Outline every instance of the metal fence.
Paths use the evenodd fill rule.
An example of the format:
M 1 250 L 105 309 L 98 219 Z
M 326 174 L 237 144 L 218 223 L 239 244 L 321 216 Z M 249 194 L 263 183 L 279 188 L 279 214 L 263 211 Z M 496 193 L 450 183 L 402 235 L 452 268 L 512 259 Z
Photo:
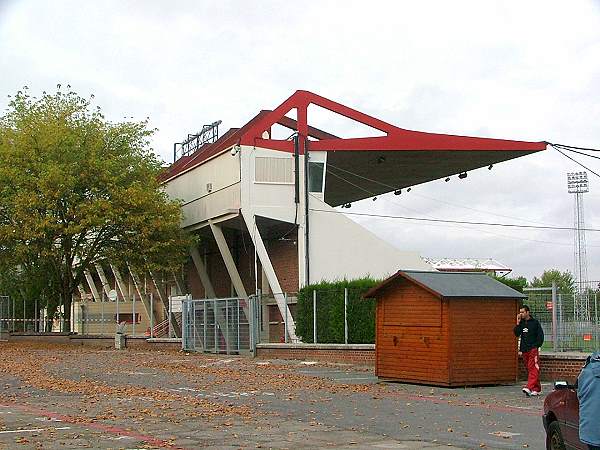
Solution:
M 0 332 L 33 332 L 44 331 L 47 326 L 47 321 L 42 309 L 38 309 L 39 303 L 37 300 L 33 302 L 18 301 L 13 297 L 4 295 L 0 295 Z
M 107 301 L 97 302 L 86 301 L 80 302 L 71 302 L 70 330 L 79 334 L 90 335 L 114 335 L 119 323 L 123 324 L 124 332 L 131 336 L 150 336 L 152 323 L 140 299 L 135 297 L 131 300 L 112 302 Z M 69 329 L 66 322 L 63 304 L 59 304 L 52 317 L 48 315 L 49 307 L 47 302 L 36 300 L 22 301 L 6 296 L 0 296 L 0 332 L 61 332 Z M 165 329 L 169 330 L 168 323 Z M 162 314 L 166 317 L 166 313 Z
M 10 316 L 9 312 L 9 308 L 10 296 L 0 295 L 0 333 L 7 332 L 11 331 L 10 325 L 10 321 L 8 319 Z
M 84 301 L 74 303 L 72 311 L 72 330 L 83 335 L 113 335 L 116 331 L 118 325 L 124 334 L 135 337 L 174 337 L 176 325 L 180 325 L 181 309 L 175 307 L 181 303 L 180 297 L 173 297 L 173 302 L 169 296 L 168 307 L 155 299 L 153 293 L 149 293 L 142 298 L 138 295 L 134 295 L 129 299 L 124 299 L 117 297 L 112 302 L 103 295 L 100 301 Z
M 239 298 L 203 299 L 189 299 L 183 301 L 182 310 L 182 345 L 184 350 L 229 354 L 239 354 L 245 351 L 254 351 L 260 325 L 260 315 L 257 300 L 252 296 L 248 301 Z
M 526 303 L 530 308 L 534 317 L 540 321 L 545 335 L 545 343 L 541 349 L 562 352 L 566 351 L 591 352 L 600 350 L 600 313 L 599 309 L 600 295 L 597 290 L 587 289 L 580 293 L 574 292 L 561 292 L 557 288 L 548 287 L 544 288 L 525 289 L 528 296 Z

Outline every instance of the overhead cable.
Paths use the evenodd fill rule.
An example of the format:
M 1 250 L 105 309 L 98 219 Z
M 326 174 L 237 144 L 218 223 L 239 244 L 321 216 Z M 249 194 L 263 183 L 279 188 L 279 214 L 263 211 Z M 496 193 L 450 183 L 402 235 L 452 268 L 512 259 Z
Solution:
M 553 145 L 553 148 L 563 155 L 564 156 L 577 164 L 590 172 L 600 178 L 600 174 L 599 174 L 593 170 L 586 166 L 570 156 L 566 154 L 559 148 Z
M 555 147 L 560 147 L 566 149 L 574 149 L 579 150 L 596 152 L 600 152 L 600 149 L 581 147 L 555 143 L 547 142 L 547 144 L 552 146 Z
M 560 147 L 563 151 L 564 150 L 575 153 L 592 158 L 599 159 L 600 159 L 600 156 L 592 155 L 585 153 L 581 151 L 575 150 L 570 148 L 566 148 Z M 559 149 L 555 146 L 552 146 L 556 149 Z
M 418 221 L 442 223 L 460 224 L 469 225 L 478 225 L 502 227 L 506 227 L 526 229 L 540 229 L 555 230 L 572 231 L 576 228 L 571 227 L 543 226 L 512 224 L 489 222 L 460 221 L 458 220 L 438 219 L 417 217 L 388 215 L 382 214 L 362 213 L 332 210 L 317 209 L 309 208 L 313 211 L 341 214 L 361 216 L 381 218 L 397 219 Z M 600 232 L 600 229 L 592 228 L 586 228 L 582 231 Z

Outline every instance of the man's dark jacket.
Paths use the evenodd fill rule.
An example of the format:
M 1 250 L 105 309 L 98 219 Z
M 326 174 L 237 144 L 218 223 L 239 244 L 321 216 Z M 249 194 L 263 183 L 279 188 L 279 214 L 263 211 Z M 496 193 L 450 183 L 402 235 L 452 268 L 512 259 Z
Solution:
M 544 334 L 541 326 L 538 320 L 537 320 L 531 316 L 529 320 L 521 319 L 520 323 L 514 327 L 514 333 L 517 337 L 521 336 L 520 347 L 520 351 L 524 353 L 536 348 L 541 347 L 544 341 Z

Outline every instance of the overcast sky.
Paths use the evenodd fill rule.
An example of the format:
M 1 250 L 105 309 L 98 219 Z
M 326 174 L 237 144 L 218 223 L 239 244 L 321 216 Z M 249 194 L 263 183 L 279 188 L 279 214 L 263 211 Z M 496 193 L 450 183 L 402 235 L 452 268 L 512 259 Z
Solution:
M 553 142 L 600 148 L 600 1 L 429 1 L 425 2 L 329 1 L 104 1 L 100 2 L 0 0 L 0 108 L 5 109 L 8 96 L 26 84 L 35 93 L 68 83 L 82 96 L 92 94 L 111 120 L 148 118 L 158 130 L 152 147 L 165 161 L 172 161 L 172 143 L 216 120 L 224 121 L 221 130 L 241 126 L 262 109 L 274 108 L 297 89 L 307 89 L 404 128 L 453 134 Z M 573 226 L 573 196 L 566 192 L 566 172 L 583 170 L 551 149 L 471 173 L 466 180 L 436 181 L 416 187 L 406 195 L 381 197 L 355 204 L 350 211 L 456 220 Z M 573 271 L 573 232 L 414 223 L 396 219 L 353 218 L 401 249 L 415 250 L 424 256 L 494 258 L 513 268 L 513 274 L 531 278 L 549 268 Z M 585 195 L 587 228 L 600 228 L 600 182 L 590 173 L 590 193 Z M 587 232 L 589 279 L 600 280 L 600 232 Z M 573 155 L 591 169 L 600 173 L 600 160 Z

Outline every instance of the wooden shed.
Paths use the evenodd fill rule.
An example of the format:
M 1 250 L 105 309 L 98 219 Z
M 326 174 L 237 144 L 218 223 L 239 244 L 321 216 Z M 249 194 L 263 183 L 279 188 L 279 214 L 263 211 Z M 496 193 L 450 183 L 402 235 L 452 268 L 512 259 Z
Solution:
M 518 365 L 516 340 L 513 331 L 520 300 L 526 296 L 483 273 L 400 271 L 366 293 L 364 298 L 377 298 L 376 315 L 376 373 L 378 377 L 407 382 L 447 386 L 457 386 L 514 383 L 517 379 Z

